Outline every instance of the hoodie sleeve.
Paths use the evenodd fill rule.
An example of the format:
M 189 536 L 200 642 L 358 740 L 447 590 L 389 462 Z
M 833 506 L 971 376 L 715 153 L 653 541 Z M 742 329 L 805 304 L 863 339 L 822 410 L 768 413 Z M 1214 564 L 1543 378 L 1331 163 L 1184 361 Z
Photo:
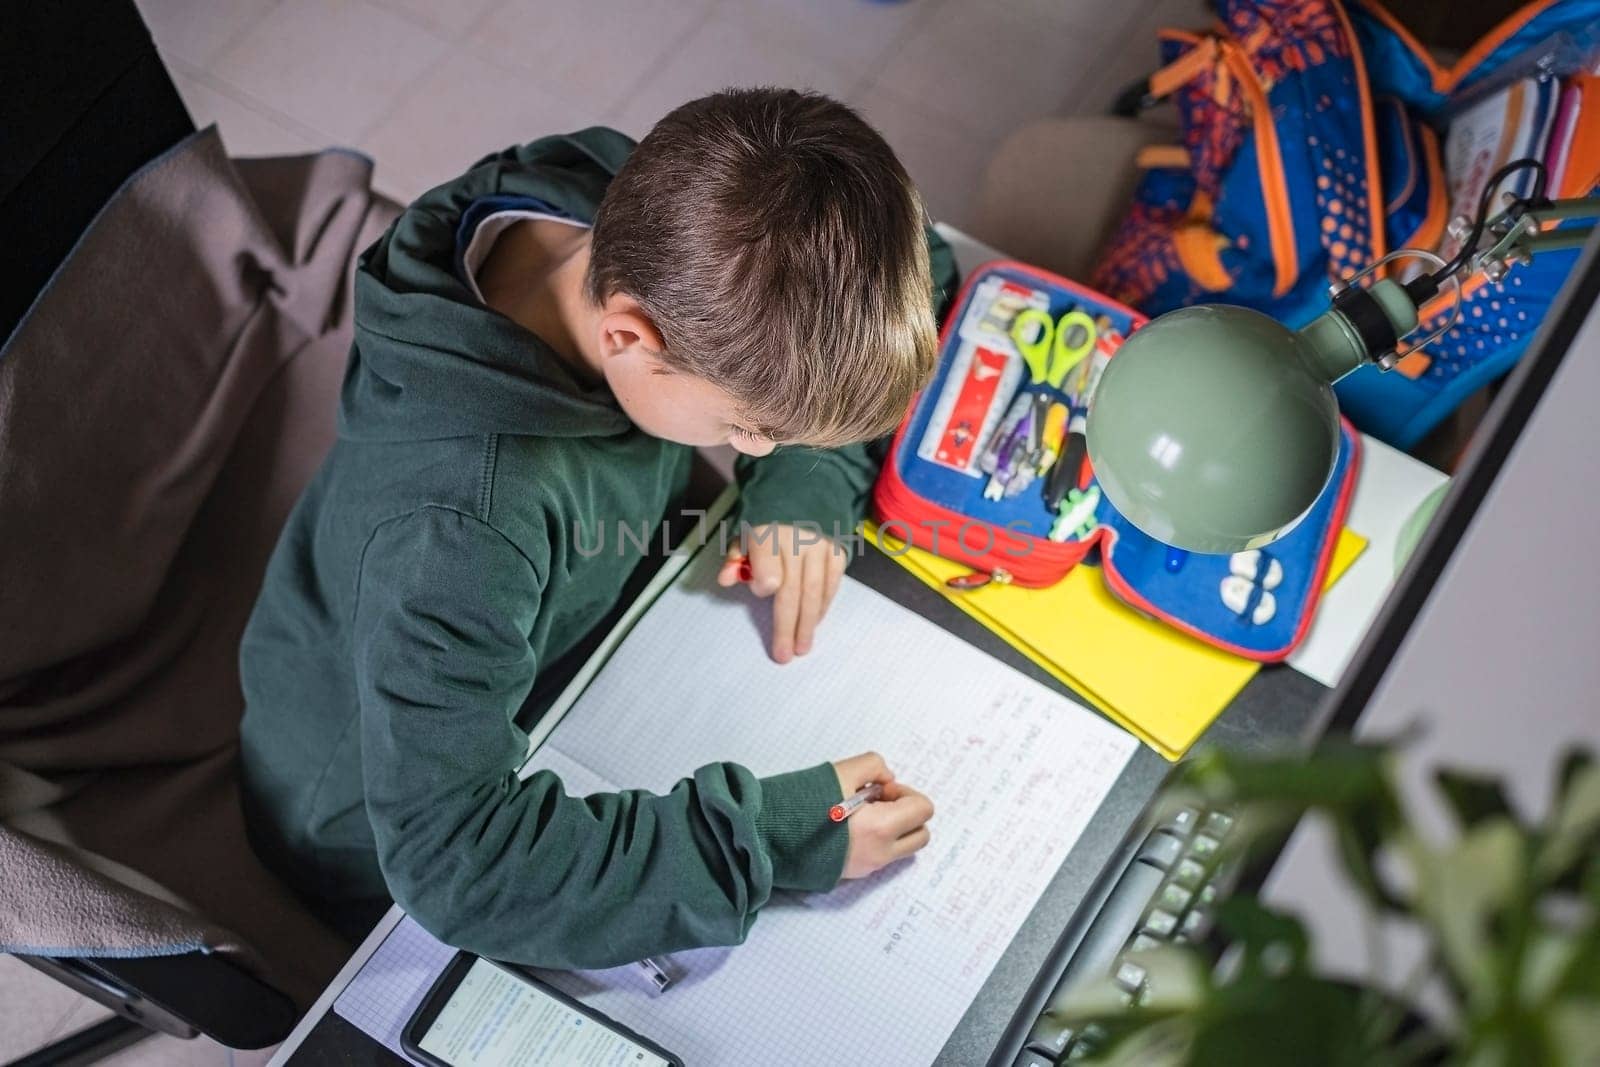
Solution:
M 742 456 L 735 462 L 735 475 L 741 489 L 740 522 L 753 527 L 771 523 L 815 523 L 820 533 L 848 546 L 855 527 L 865 513 L 869 491 L 892 445 L 892 435 L 874 441 L 832 450 L 784 447 L 761 459 Z M 960 280 L 952 250 L 931 226 L 926 229 L 933 283 L 931 302 L 936 321 L 942 321 Z
M 527 752 L 527 736 L 513 721 L 539 669 L 527 638 L 540 607 L 541 577 L 532 562 L 488 524 L 454 511 L 430 507 L 387 522 L 375 532 L 364 551 L 353 632 L 366 801 L 383 874 L 395 899 L 435 936 L 457 947 L 504 960 L 557 969 L 615 966 L 656 952 L 740 942 L 774 889 L 826 890 L 841 876 L 847 838 L 837 824 L 820 825 L 814 814 L 841 798 L 838 780 L 830 764 L 760 780 L 735 763 L 708 764 L 661 796 L 636 791 L 568 797 L 556 775 L 543 771 L 522 782 L 516 773 Z

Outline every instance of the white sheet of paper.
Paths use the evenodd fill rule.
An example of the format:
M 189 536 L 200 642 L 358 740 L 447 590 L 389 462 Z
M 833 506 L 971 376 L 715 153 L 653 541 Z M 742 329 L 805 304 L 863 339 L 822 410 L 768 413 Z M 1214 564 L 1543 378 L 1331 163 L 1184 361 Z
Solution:
M 927 792 L 936 804 L 932 844 L 913 859 L 824 895 L 777 897 L 764 909 L 743 946 L 676 953 L 669 962 L 681 980 L 663 995 L 652 996 L 632 969 L 548 976 L 554 983 L 696 1064 L 853 1062 L 869 1051 L 874 1063 L 925 1063 L 937 1054 L 1137 746 L 1129 735 L 855 581 L 843 582 L 812 653 L 780 667 L 765 654 L 770 603 L 710 582 L 718 559 L 708 551 L 666 592 L 530 763 L 561 772 L 571 789 L 642 787 L 663 792 L 696 767 L 719 759 L 738 761 L 763 776 L 875 748 L 903 780 Z M 595 776 L 581 785 L 574 780 L 579 767 Z
M 664 994 L 652 994 L 637 969 L 544 974 L 549 981 L 695 1065 L 830 1062 L 926 1063 L 935 1057 L 1138 746 L 1132 736 L 855 581 L 844 580 L 811 654 L 780 667 L 765 654 L 771 606 L 744 590 L 715 587 L 716 553 L 704 551 L 650 609 L 529 764 L 558 772 L 571 795 L 625 787 L 663 791 L 704 763 L 731 759 L 764 776 L 876 749 L 900 778 L 928 793 L 936 805 L 931 845 L 913 858 L 823 895 L 777 894 L 762 911 L 743 946 L 678 952 L 665 960 L 679 981 Z M 381 1038 L 380 1028 L 352 982 L 336 1010 Z M 367 966 L 382 965 L 388 942 Z

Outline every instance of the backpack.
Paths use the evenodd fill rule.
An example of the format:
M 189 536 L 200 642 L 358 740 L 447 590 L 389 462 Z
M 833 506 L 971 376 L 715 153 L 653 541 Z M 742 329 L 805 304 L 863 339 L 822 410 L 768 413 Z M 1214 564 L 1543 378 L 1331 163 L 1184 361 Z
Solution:
M 1132 207 L 1110 239 L 1092 279 L 1097 289 L 1152 316 L 1197 302 L 1223 302 L 1254 308 L 1297 329 L 1329 308 L 1328 288 L 1376 265 L 1390 248 L 1436 248 L 1445 234 L 1449 204 L 1441 157 L 1441 128 L 1454 101 L 1491 86 L 1555 33 L 1579 41 L 1600 15 L 1600 0 L 1539 0 L 1503 23 L 1448 72 L 1441 71 L 1407 33 L 1370 0 L 1217 0 L 1219 22 L 1205 32 L 1161 31 L 1162 68 L 1149 79 L 1150 97 L 1176 103 L 1182 145 L 1145 151 Z M 1577 254 L 1552 253 L 1514 271 L 1500 286 L 1479 278 L 1463 288 L 1463 317 L 1434 344 L 1403 361 L 1395 374 L 1362 367 L 1337 385 L 1341 407 L 1358 427 L 1398 447 L 1409 448 L 1469 395 L 1513 365 Z M 1447 323 L 1456 300 L 1450 288 L 1421 315 L 1429 330 Z
M 1423 221 L 1443 232 L 1442 208 L 1429 220 L 1438 153 L 1436 141 L 1402 106 L 1374 107 L 1355 30 L 1338 0 L 1218 0 L 1219 23 L 1205 31 L 1161 30 L 1162 68 L 1149 78 L 1149 100 L 1171 99 L 1176 106 L 1182 145 L 1142 153 L 1144 172 L 1129 213 L 1112 237 L 1091 281 L 1098 289 L 1151 315 L 1199 302 L 1222 301 L 1252 308 L 1296 326 L 1327 310 L 1327 284 L 1348 279 L 1377 261 L 1395 240 L 1427 239 Z M 1384 183 L 1381 158 L 1410 159 L 1416 164 Z M 1390 151 L 1379 152 L 1380 124 Z

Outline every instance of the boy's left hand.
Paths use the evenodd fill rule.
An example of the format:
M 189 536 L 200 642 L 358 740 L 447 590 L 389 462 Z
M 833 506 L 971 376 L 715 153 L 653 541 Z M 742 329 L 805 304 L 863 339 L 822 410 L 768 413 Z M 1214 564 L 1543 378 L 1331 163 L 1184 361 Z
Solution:
M 848 560 L 846 551 L 816 531 L 785 524 L 770 524 L 751 529 L 749 551 L 737 546 L 731 548 L 718 575 L 718 584 L 727 588 L 740 582 L 740 563 L 748 557 L 751 575 L 747 584 L 758 597 L 773 597 L 773 638 L 770 655 L 780 664 L 811 651 L 816 626 L 826 612 L 836 592 Z

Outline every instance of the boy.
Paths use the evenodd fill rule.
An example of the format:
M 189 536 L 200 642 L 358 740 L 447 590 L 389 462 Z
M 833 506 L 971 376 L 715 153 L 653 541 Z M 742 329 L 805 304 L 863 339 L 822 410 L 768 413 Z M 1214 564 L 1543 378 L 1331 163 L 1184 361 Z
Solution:
M 931 804 L 871 754 L 760 780 L 733 763 L 704 766 L 663 797 L 635 791 L 572 799 L 550 772 L 517 781 L 530 726 L 555 694 L 538 692 L 538 677 L 606 614 L 639 558 L 592 548 L 604 526 L 656 524 L 685 489 L 693 446 L 729 443 L 740 453 L 741 522 L 751 528 L 751 588 L 774 599 L 774 659 L 806 654 L 846 562 L 833 541 L 793 535 L 800 521 L 847 533 L 858 519 L 875 466 L 861 444 L 891 431 L 936 359 L 929 253 L 919 198 L 888 146 L 850 110 L 820 95 L 765 89 L 720 93 L 677 108 L 639 144 L 601 128 L 508 149 L 421 198 L 360 258 L 355 337 L 341 400 L 339 440 L 286 524 L 242 645 L 244 781 L 253 839 L 265 858 L 332 920 L 364 918 L 389 894 L 443 941 L 501 959 L 557 968 L 610 966 L 678 948 L 737 943 L 774 890 L 822 891 L 910 854 L 927 842 Z M 886 793 L 842 825 L 825 820 L 829 805 L 874 780 Z M 954 278 L 943 243 L 934 252 L 941 284 Z M 718 580 L 738 580 L 731 556 Z

